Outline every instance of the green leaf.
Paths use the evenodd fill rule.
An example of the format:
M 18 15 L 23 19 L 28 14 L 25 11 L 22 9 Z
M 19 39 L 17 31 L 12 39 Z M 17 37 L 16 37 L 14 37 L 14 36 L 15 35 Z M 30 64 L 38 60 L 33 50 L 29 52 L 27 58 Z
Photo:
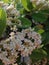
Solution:
M 1 7 L 0 9 L 0 37 L 1 37 L 6 27 L 6 13 Z
M 42 38 L 44 45 L 48 44 L 49 40 L 49 31 L 46 32 L 45 31 L 42 35 Z
M 44 28 L 45 31 L 42 35 L 43 40 L 42 38 L 44 44 L 48 44 L 49 42 L 49 18 L 48 21 L 47 21 L 43 24 L 45 25 Z
M 17 3 L 17 10 L 21 10 L 22 8 L 22 7 L 21 3 Z
M 49 44 L 48 43 L 45 47 L 46 49 L 47 55 L 48 61 L 49 59 Z
M 42 29 L 38 30 L 37 32 L 40 34 L 44 33 L 44 30 Z
M 28 7 L 29 0 L 21 0 L 21 2 L 24 8 L 28 11 L 30 11 Z
M 35 26 L 34 29 L 37 33 L 42 34 L 46 31 L 45 30 L 37 26 Z
M 44 29 L 47 31 L 49 31 L 49 19 L 44 23 L 45 25 Z
M 26 18 L 22 17 L 18 18 L 20 19 L 22 26 L 19 27 L 23 28 L 27 28 L 31 26 L 31 21 Z
M 39 11 L 43 14 L 49 15 L 49 9 L 46 9 L 44 10 Z
M 34 13 L 33 12 L 32 17 L 35 21 L 36 22 L 45 22 L 47 20 L 47 16 L 41 13 Z
M 37 49 L 35 50 L 34 50 L 30 56 L 30 57 L 34 63 L 35 62 L 38 61 L 47 56 L 47 52 L 45 50 L 41 49 Z
M 5 4 L 6 3 L 10 3 L 12 1 L 10 0 L 3 0 Z

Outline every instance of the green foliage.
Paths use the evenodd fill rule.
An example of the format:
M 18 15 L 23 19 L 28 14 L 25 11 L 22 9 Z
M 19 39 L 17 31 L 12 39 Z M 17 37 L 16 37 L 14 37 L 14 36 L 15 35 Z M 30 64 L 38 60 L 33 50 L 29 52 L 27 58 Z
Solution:
M 31 26 L 31 21 L 29 19 L 22 17 L 18 18 L 20 19 L 22 26 L 18 26 L 22 28 L 27 28 Z
M 39 11 L 43 14 L 49 15 L 49 9 L 46 9 L 44 10 Z
M 39 6 L 37 7 L 35 3 L 31 3 L 30 0 L 21 0 L 21 2 L 19 2 L 20 0 L 14 0 L 14 5 L 16 5 L 17 10 L 20 12 L 20 15 L 19 17 L 18 20 L 20 20 L 22 25 L 18 25 L 17 23 L 14 22 L 14 23 L 12 23 L 12 26 L 13 24 L 16 25 L 18 28 L 25 29 L 26 28 L 32 27 L 32 29 L 34 29 L 35 31 L 38 32 L 39 34 L 41 34 L 42 37 L 42 44 L 41 44 L 42 48 L 41 49 L 36 49 L 33 51 L 32 54 L 30 55 L 30 57 L 33 62 L 35 62 L 40 60 L 45 57 L 49 58 L 49 47 L 47 47 L 49 45 L 49 8 L 47 8 L 45 9 L 43 8 L 43 9 L 41 9 L 42 8 L 42 5 Z M 0 8 L 0 38 L 4 32 L 6 28 L 6 16 L 7 16 L 6 12 L 2 8 Z M 4 3 L 11 3 L 12 2 L 12 0 L 3 0 L 4 1 Z M 20 62 L 20 58 L 19 57 L 17 63 L 19 63 Z M 41 24 L 43 27 L 41 28 L 39 27 Z M 23 18 L 22 16 L 24 16 Z M 34 22 L 32 20 L 34 20 Z M 36 24 L 36 23 L 38 23 Z M 38 26 L 39 25 L 39 26 Z M 38 26 L 38 27 L 37 26 Z M 42 45 L 43 45 L 43 46 Z M 2 64 L 1 65 L 2 65 Z
M 30 56 L 30 57 L 34 63 L 35 62 L 36 62 L 47 56 L 47 52 L 45 50 L 41 49 L 37 49 L 35 50 L 34 50 Z
M 39 12 L 40 13 L 34 13 L 33 12 L 32 17 L 35 21 L 36 22 L 45 22 L 47 20 L 47 16 Z
M 21 0 L 23 6 L 28 12 L 29 10 L 27 4 L 28 6 L 28 0 Z
M 46 45 L 48 44 L 49 40 L 49 31 L 45 32 L 42 34 L 43 39 L 41 40 L 43 40 L 43 44 Z
M 6 3 L 10 3 L 12 1 L 10 0 L 2 0 Z
M 1 7 L 0 9 L 0 38 L 5 30 L 6 26 L 6 13 Z
M 39 30 L 38 31 L 39 35 L 40 34 L 44 33 L 44 31 L 45 30 L 41 29 Z
M 40 28 L 38 27 L 40 26 L 36 26 L 35 25 L 34 30 L 40 34 L 42 34 L 46 31 L 44 29 Z

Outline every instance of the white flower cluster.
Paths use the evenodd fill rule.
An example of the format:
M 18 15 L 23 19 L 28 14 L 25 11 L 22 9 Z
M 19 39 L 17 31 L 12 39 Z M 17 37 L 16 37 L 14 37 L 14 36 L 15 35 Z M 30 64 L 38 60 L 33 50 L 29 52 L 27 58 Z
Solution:
M 19 10 L 18 12 L 15 6 L 14 7 L 14 2 L 11 2 L 11 4 L 5 3 L 2 1 L 0 1 L 0 6 L 6 11 L 7 15 L 7 25 L 12 25 L 12 21 L 13 23 L 17 22 L 17 17 L 20 15 Z
M 15 64 L 14 63 L 16 60 L 18 56 L 19 51 L 20 53 L 20 55 L 24 57 L 28 57 L 32 52 L 32 51 L 40 46 L 41 42 L 41 38 L 40 34 L 37 33 L 30 28 L 26 29 L 25 29 L 20 32 L 18 32 L 18 31 L 14 33 L 15 32 L 11 32 L 10 35 L 10 37 L 8 39 L 4 40 L 3 39 L 0 43 L 0 58 L 3 62 L 5 65 L 11 64 Z
M 30 2 L 31 2 L 37 6 L 42 8 L 41 9 L 45 8 L 45 7 L 49 8 L 49 0 L 30 0 Z
M 33 30 L 31 29 L 33 28 L 23 29 L 20 33 L 17 29 L 15 24 L 12 29 L 12 27 L 11 26 L 11 30 L 15 31 L 10 33 L 10 35 L 9 33 L 10 37 L 0 41 L 0 58 L 4 64 L 5 65 L 10 65 L 8 64 L 17 65 L 17 63 L 15 63 L 17 58 L 20 56 L 18 55 L 20 52 L 21 57 L 24 57 L 26 59 L 25 62 L 29 63 L 27 64 L 31 63 L 26 61 L 27 60 L 29 61 L 29 58 L 28 59 L 26 58 L 30 56 L 29 55 L 31 54 L 34 49 L 39 48 L 40 44 L 42 43 L 41 39 L 41 35 Z M 11 5 L 5 3 L 1 1 L 0 0 L 0 5 L 7 13 L 7 25 L 12 25 L 12 22 L 17 22 L 17 17 L 21 14 L 18 13 L 20 12 L 15 9 L 17 8 L 15 8 L 13 3 L 9 4 Z M 19 23 L 19 25 L 21 25 L 21 21 L 18 21 Z M 23 60 L 23 59 L 22 58 L 22 60 Z

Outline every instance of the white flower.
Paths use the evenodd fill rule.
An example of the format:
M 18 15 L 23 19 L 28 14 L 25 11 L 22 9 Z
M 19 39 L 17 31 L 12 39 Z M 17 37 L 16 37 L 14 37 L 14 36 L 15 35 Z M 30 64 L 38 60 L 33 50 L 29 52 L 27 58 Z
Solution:
M 10 35 L 10 37 L 4 40 L 3 40 L 0 42 L 0 58 L 5 65 L 13 64 L 12 65 L 17 65 L 17 63 L 16 64 L 14 64 L 17 58 L 17 57 L 20 57 L 18 55 L 19 52 L 21 52 L 20 55 L 24 57 L 28 57 L 31 54 L 34 49 L 39 48 L 39 46 L 43 42 L 41 41 L 41 35 L 36 32 L 31 27 L 27 29 L 23 29 L 21 32 L 18 32 L 17 29 L 16 25 L 15 25 L 10 29 L 13 30 L 14 32 L 12 32 L 9 34 Z M 0 5 L 1 5 L 3 9 L 7 12 L 7 25 L 12 25 L 13 22 L 12 21 L 16 22 L 17 21 L 17 18 L 20 14 L 19 11 L 16 10 L 16 8 L 15 8 L 13 3 L 9 5 L 9 4 L 7 4 L 2 2 L 0 2 Z M 36 3 L 37 5 L 41 3 L 44 3 L 45 0 L 41 1 L 41 0 L 31 0 Z M 18 22 L 17 22 L 19 26 L 22 26 L 21 21 L 19 19 Z M 24 61 L 27 62 L 27 65 L 29 65 L 29 62 L 27 62 L 28 61 L 28 58 Z M 46 5 L 49 4 L 46 2 Z M 31 40 L 34 39 L 34 42 Z M 27 33 L 27 37 L 25 37 Z M 4 49 L 2 50 L 2 48 Z M 5 50 L 3 51 L 3 50 Z
M 49 2 L 48 4 L 49 0 L 30 0 L 30 2 L 32 2 L 34 4 L 38 7 L 40 5 L 42 6 L 40 8 L 42 9 L 46 7 L 49 8 Z
M 7 11 L 11 11 L 14 7 L 15 6 L 11 4 L 11 5 L 7 7 Z
M 6 23 L 9 25 L 12 25 L 11 20 L 8 20 L 8 18 Z
M 10 35 L 13 36 L 14 36 L 14 32 L 11 32 Z
M 16 34 L 17 39 L 24 40 L 24 37 L 22 33 L 21 33 L 17 35 Z
M 12 64 L 14 65 L 18 65 L 17 62 L 16 64 Z
M 2 62 L 6 65 L 7 65 L 11 64 L 10 60 L 6 58 L 4 58 Z

